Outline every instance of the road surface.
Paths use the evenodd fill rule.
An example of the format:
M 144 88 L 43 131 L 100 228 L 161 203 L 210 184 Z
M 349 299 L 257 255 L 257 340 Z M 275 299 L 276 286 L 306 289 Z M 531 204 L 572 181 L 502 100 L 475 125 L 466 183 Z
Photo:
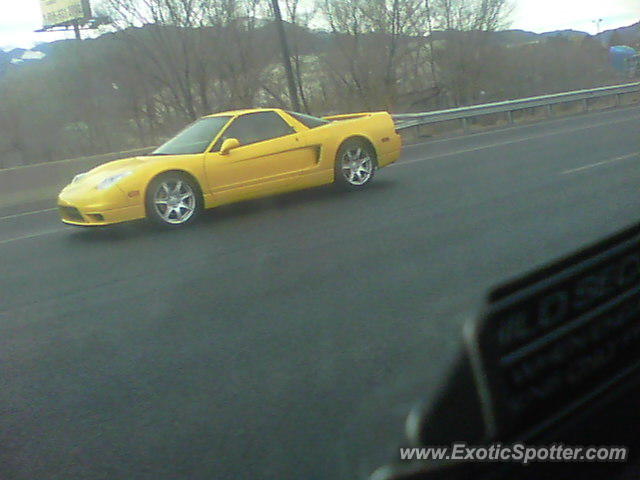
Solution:
M 462 322 L 477 309 L 487 288 L 640 219 L 640 108 L 634 107 L 408 146 L 400 162 L 380 172 L 368 190 L 340 195 L 328 187 L 208 211 L 199 223 L 183 231 L 159 232 L 139 224 L 97 230 L 63 227 L 48 202 L 0 211 L 0 478 L 21 480 L 166 479 L 252 479 L 297 480 L 365 478 L 374 468 L 396 456 L 405 416 L 418 399 L 430 399 L 457 350 Z

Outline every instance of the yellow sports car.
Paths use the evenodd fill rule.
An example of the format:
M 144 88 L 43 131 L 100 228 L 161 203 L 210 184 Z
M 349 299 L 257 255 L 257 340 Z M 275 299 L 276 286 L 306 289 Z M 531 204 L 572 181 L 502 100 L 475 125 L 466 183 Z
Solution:
M 321 118 L 277 109 L 253 109 L 219 113 L 201 118 L 148 155 L 110 162 L 78 175 L 60 193 L 58 203 L 63 223 L 75 225 L 107 225 L 146 217 L 160 225 L 177 226 L 192 222 L 203 209 L 239 201 L 336 182 L 344 188 L 355 189 L 363 187 L 372 181 L 376 170 L 397 160 L 401 150 L 401 140 L 395 129 L 391 116 L 385 112 L 362 113 Z

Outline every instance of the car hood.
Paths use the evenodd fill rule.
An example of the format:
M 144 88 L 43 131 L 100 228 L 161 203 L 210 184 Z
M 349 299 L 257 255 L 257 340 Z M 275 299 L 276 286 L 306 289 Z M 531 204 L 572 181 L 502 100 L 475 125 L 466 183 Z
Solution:
M 71 184 L 80 186 L 91 187 L 97 186 L 102 181 L 107 178 L 122 172 L 127 171 L 134 170 L 148 161 L 148 157 L 133 157 L 130 158 L 113 161 L 100 165 L 84 173 L 82 178 L 76 182 Z
M 105 179 L 122 172 L 134 170 L 149 161 L 143 157 L 133 157 L 131 158 L 123 159 L 110 162 L 100 165 L 82 174 L 83 175 L 78 181 L 69 183 L 66 187 L 63 188 L 62 192 L 76 195 L 81 194 L 96 193 L 96 187 Z

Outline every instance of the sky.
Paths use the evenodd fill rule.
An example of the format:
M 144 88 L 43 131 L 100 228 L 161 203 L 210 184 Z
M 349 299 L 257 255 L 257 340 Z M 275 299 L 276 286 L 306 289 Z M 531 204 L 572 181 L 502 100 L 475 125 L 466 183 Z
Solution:
M 511 0 L 514 7 L 511 19 L 511 27 L 540 33 L 553 30 L 570 29 L 585 31 L 592 34 L 597 33 L 598 26 L 594 20 L 602 19 L 599 25 L 600 31 L 629 25 L 640 21 L 640 0 Z M 0 0 L 0 47 L 6 50 L 17 47 L 29 48 L 40 42 L 46 42 L 64 38 L 73 38 L 73 32 L 39 33 L 33 32 L 42 27 L 42 23 L 39 0 Z

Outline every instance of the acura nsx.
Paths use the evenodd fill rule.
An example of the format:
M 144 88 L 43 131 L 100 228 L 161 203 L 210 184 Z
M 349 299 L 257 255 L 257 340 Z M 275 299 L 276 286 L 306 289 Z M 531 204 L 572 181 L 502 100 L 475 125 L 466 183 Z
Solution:
M 201 118 L 148 155 L 113 161 L 76 176 L 59 194 L 58 205 L 63 223 L 75 225 L 105 225 L 145 218 L 165 226 L 179 226 L 193 221 L 203 209 L 264 196 L 313 187 L 334 182 L 344 189 L 361 189 L 373 180 L 376 170 L 397 160 L 401 150 L 401 141 L 390 115 L 385 112 L 361 113 L 320 118 L 278 109 L 253 109 L 219 113 Z

